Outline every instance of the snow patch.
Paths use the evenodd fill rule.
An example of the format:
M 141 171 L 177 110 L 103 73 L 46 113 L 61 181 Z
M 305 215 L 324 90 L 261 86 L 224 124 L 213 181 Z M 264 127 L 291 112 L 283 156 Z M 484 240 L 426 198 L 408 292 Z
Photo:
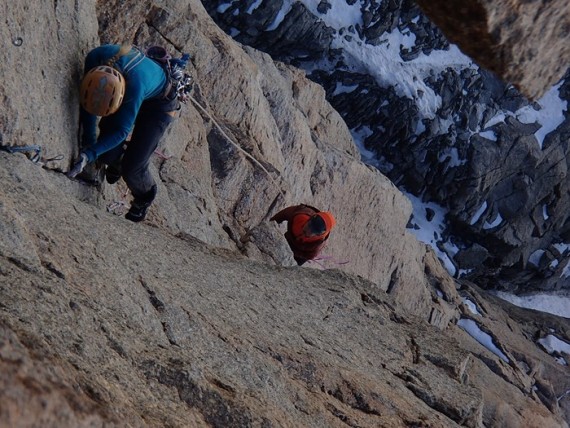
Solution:
M 336 85 L 333 95 L 338 95 L 344 93 L 350 93 L 357 89 L 359 85 L 352 85 L 348 86 L 344 85 L 340 82 L 337 82 Z
M 482 132 L 481 132 L 478 134 L 482 137 L 492 141 L 497 141 L 497 137 L 494 131 L 492 130 L 487 130 Z
M 266 29 L 266 31 L 272 31 L 278 28 L 279 26 L 283 21 L 286 15 L 291 11 L 293 2 L 292 0 L 284 0 L 283 5 L 281 9 L 278 13 L 274 20 Z
M 547 335 L 546 337 L 542 338 L 537 341 L 549 354 L 557 353 L 561 354 L 564 353 L 570 356 L 570 344 L 560 339 L 553 335 Z M 563 365 L 567 365 L 567 362 L 564 358 L 558 357 L 556 361 Z
M 217 8 L 216 11 L 223 14 L 233 3 L 233 0 L 232 2 L 220 4 Z
M 254 10 L 258 8 L 261 4 L 264 1 L 262 0 L 256 0 L 246 11 L 247 14 L 252 14 Z
M 535 251 L 529 256 L 528 262 L 532 264 L 537 267 L 539 266 L 541 258 L 545 252 L 544 250 L 540 249 L 539 249 Z
M 448 161 L 447 167 L 451 168 L 460 166 L 465 164 L 468 160 L 460 158 L 458 149 L 454 147 L 446 148 L 440 155 L 438 160 L 442 163 Z
M 373 135 L 373 131 L 367 126 L 363 126 L 355 130 L 351 130 L 352 137 L 361 155 L 361 160 L 366 163 L 371 165 L 375 165 L 378 161 L 377 161 L 375 153 L 366 149 L 364 142 L 367 137 Z
M 514 112 L 499 112 L 484 125 L 484 129 L 504 121 L 507 116 L 515 117 L 522 123 L 528 124 L 533 123 L 537 123 L 541 125 L 539 129 L 534 134 L 541 149 L 542 149 L 545 137 L 563 123 L 565 119 L 564 112 L 567 111 L 567 101 L 561 99 L 559 90 L 563 82 L 551 88 L 537 103 L 526 106 Z M 538 109 L 533 108 L 537 105 Z
M 484 228 L 485 230 L 494 228 L 500 225 L 503 220 L 503 219 L 499 213 L 498 212 L 494 220 L 490 223 L 486 221 L 485 222 L 483 226 L 483 230 Z
M 518 120 L 523 123 L 539 123 L 541 126 L 534 134 L 538 141 L 540 147 L 542 149 L 545 136 L 559 127 L 558 126 L 564 122 L 565 118 L 564 113 L 567 109 L 567 101 L 561 100 L 559 90 L 563 82 L 553 87 L 538 101 L 539 109 L 537 110 L 531 105 L 522 108 L 515 113 Z
M 466 331 L 470 335 L 478 342 L 500 358 L 507 363 L 509 363 L 508 357 L 494 344 L 491 336 L 481 330 L 476 322 L 470 319 L 462 318 L 457 322 L 457 325 Z
M 469 310 L 472 314 L 477 315 L 481 315 L 477 308 L 476 304 L 470 300 L 466 298 L 463 298 L 462 300 L 465 305 Z
M 403 192 L 411 201 L 413 209 L 413 216 L 410 222 L 414 227 L 406 229 L 416 236 L 419 241 L 431 246 L 434 251 L 449 273 L 453 276 L 457 270 L 447 253 L 441 249 L 437 242 L 442 243 L 446 250 L 451 254 L 455 254 L 459 249 L 453 244 L 449 242 L 443 242 L 442 235 L 446 227 L 445 217 L 447 212 L 444 208 L 435 203 L 426 203 L 421 201 L 421 199 L 409 193 Z M 426 215 L 428 210 L 434 213 L 433 218 L 429 221 Z
M 485 201 L 479 208 L 476 212 L 471 219 L 469 224 L 472 225 L 474 225 L 480 218 L 487 208 L 487 202 Z
M 331 9 L 326 12 L 326 14 L 320 14 L 317 9 L 320 2 L 312 0 L 301 0 L 301 3 L 316 16 L 321 18 L 326 24 L 328 26 L 338 30 L 349 27 L 356 24 L 363 25 L 362 15 L 360 9 L 360 2 L 356 2 L 352 5 L 348 5 L 346 1 L 333 1 L 329 3 L 331 5 Z
M 498 297 L 511 303 L 519 307 L 537 310 L 566 318 L 570 318 L 570 296 L 558 295 L 552 295 L 543 293 L 539 293 L 530 295 L 522 295 L 520 296 L 500 291 L 493 293 Z
M 543 216 L 544 220 L 547 220 L 549 218 L 548 211 L 548 207 L 545 203 L 543 206 Z

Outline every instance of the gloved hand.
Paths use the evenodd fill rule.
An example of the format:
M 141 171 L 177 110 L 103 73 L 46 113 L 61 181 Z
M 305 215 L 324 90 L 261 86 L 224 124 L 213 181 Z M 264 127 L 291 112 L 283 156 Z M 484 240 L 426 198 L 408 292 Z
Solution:
M 67 174 L 68 178 L 73 178 L 75 177 L 83 171 L 88 162 L 88 158 L 86 154 L 85 153 L 81 153 L 79 158 L 77 162 L 75 163 L 73 167 Z

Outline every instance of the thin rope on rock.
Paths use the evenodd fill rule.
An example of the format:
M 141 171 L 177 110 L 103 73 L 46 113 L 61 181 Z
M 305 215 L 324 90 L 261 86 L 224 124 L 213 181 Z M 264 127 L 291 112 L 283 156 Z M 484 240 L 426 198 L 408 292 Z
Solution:
M 322 262 L 326 262 L 327 261 L 335 264 L 336 265 L 342 265 L 347 264 L 351 261 L 345 260 L 341 261 L 336 259 L 331 256 L 326 256 L 322 255 L 324 256 L 319 256 L 309 261 L 317 262 L 316 263 L 318 264 L 323 267 L 324 267 Z
M 161 151 L 158 149 L 157 148 L 154 152 L 157 156 L 163 160 L 167 160 L 171 158 L 173 156 L 171 155 L 166 155 Z
M 227 140 L 229 142 L 261 168 L 267 175 L 272 182 L 276 187 L 280 194 L 285 201 L 286 198 L 279 185 L 274 179 L 271 175 L 269 171 L 256 159 L 231 139 L 218 123 L 212 116 L 195 98 L 190 95 L 189 98 L 203 113 L 207 115 L 216 127 Z

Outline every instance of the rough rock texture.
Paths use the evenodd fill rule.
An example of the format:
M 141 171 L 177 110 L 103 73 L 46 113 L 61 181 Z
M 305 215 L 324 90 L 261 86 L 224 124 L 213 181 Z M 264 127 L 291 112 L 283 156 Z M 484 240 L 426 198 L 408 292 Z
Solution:
M 512 86 L 501 81 L 493 74 L 473 65 L 455 64 L 456 56 L 450 54 L 448 41 L 412 1 L 363 0 L 359 3 L 363 23 L 334 30 L 324 24 L 329 8 L 324 7 L 314 14 L 298 2 L 295 7 L 305 12 L 291 10 L 275 27 L 276 8 L 251 8 L 247 0 L 235 1 L 226 9 L 221 1 L 203 1 L 218 24 L 239 41 L 264 50 L 274 57 L 305 68 L 309 77 L 324 87 L 329 101 L 342 116 L 352 132 L 376 158 L 368 159 L 401 188 L 427 201 L 434 202 L 447 211 L 448 228 L 440 239 L 440 247 L 451 241 L 460 251 L 447 253 L 457 275 L 465 266 L 465 257 L 469 254 L 470 277 L 481 285 L 491 288 L 499 287 L 515 291 L 558 290 L 570 287 L 570 279 L 561 273 L 569 261 L 570 251 L 557 251 L 568 242 L 570 202 L 567 168 L 570 115 L 567 108 L 558 128 L 546 131 L 539 122 L 525 120 L 526 112 L 542 109 L 538 103 L 532 103 Z M 384 58 L 385 75 L 375 75 L 366 58 L 354 56 L 355 47 L 345 48 L 342 43 L 353 40 L 357 46 L 382 46 L 391 43 L 391 32 L 414 36 L 413 47 L 400 46 L 398 53 Z M 554 92 L 563 100 L 570 100 L 568 73 Z M 430 92 L 437 97 L 437 110 L 426 112 Z M 543 40 L 531 32 L 523 42 L 540 46 Z M 305 49 L 307 39 L 318 40 L 319 48 L 309 52 Z M 413 73 L 414 86 L 404 93 L 409 79 L 403 75 Z M 403 74 L 401 79 L 389 79 L 389 74 Z M 537 263 L 533 262 L 538 254 L 547 254 Z M 553 20 L 555 26 L 565 19 L 561 17 Z M 419 218 L 408 223 L 413 227 Z
M 57 19 L 38 27 L 39 16 L 53 16 L 53 5 L 37 5 L 33 11 L 6 4 L 6 15 L 26 28 L 27 49 L 7 46 L 11 60 L 30 65 L 39 52 L 53 52 L 55 62 L 81 69 L 82 56 L 99 35 L 102 41 L 135 41 L 141 45 L 160 43 L 193 54 L 194 98 L 171 129 L 151 168 L 159 183 L 159 196 L 145 224 L 133 224 L 116 215 L 129 203 L 122 184 L 92 186 L 63 176 L 77 150 L 76 89 L 55 79 L 21 80 L 17 70 L 3 66 L 2 109 L 20 118 L 15 126 L 2 126 L 3 141 L 12 145 L 40 144 L 48 155 L 63 154 L 65 159 L 34 164 L 20 154 L 0 154 L 0 426 L 316 426 L 504 426 L 503 420 L 526 426 L 568 426 L 568 369 L 535 345 L 534 340 L 550 333 L 569 341 L 568 323 L 554 317 L 537 317 L 523 310 L 516 322 L 474 286 L 465 283 L 459 291 L 433 254 L 404 230 L 411 211 L 409 201 L 378 171 L 362 164 L 343 119 L 326 101 L 324 90 L 304 77 L 304 73 L 234 42 L 214 24 L 198 1 L 182 2 L 100 2 L 84 5 L 56 2 Z M 341 268 L 324 271 L 294 267 L 281 230 L 266 219 L 285 204 L 307 202 L 335 212 L 339 225 L 331 237 L 323 265 Z M 506 364 L 454 324 L 467 315 L 461 296 L 470 289 L 485 312 L 477 322 L 490 332 L 510 361 Z M 64 40 L 89 41 L 76 48 L 48 51 L 58 28 L 70 28 Z M 60 91 L 69 91 L 68 114 L 61 114 Z M 27 107 L 25 96 L 31 89 L 42 101 Z M 71 26 L 84 13 L 85 24 Z
M 0 63 L 0 74 L 4 77 L 0 89 L 0 144 L 11 145 L 29 145 L 32 139 L 43 147 L 46 157 L 53 157 L 59 154 L 69 155 L 77 149 L 75 135 L 69 130 L 69 124 L 78 122 L 77 90 L 76 84 L 82 73 L 82 57 L 96 42 L 97 22 L 93 20 L 95 2 L 76 2 L 69 0 L 39 5 L 26 3 L 10 4 L 3 2 L 0 6 L 2 21 L 0 32 L 2 59 Z
M 333 209 L 339 225 L 325 252 L 334 261 L 322 263 L 334 267 L 335 261 L 348 262 L 342 269 L 377 282 L 383 289 L 397 285 L 413 289 L 406 298 L 411 306 L 425 307 L 425 281 L 421 264 L 426 249 L 402 229 L 410 215 L 410 202 L 381 174 L 359 162 L 358 152 L 342 119 L 326 101 L 323 89 L 306 79 L 303 72 L 274 62 L 265 54 L 236 45 L 212 25 L 207 16 L 197 18 L 155 6 L 139 17 L 128 7 L 113 4 L 101 11 L 119 10 L 119 17 L 130 16 L 131 26 L 138 22 L 134 36 L 139 45 L 170 42 L 174 48 L 192 53 L 196 85 L 195 100 L 208 111 L 190 103 L 162 148 L 172 158 L 156 163 L 162 184 L 151 221 L 167 227 L 174 233 L 189 233 L 206 242 L 230 248 L 239 248 L 251 257 L 288 264 L 292 261 L 281 231 L 266 221 L 274 211 L 293 203 L 307 202 L 322 209 Z M 118 40 L 124 37 L 125 24 L 120 18 L 107 24 L 104 40 Z M 386 236 L 385 230 L 402 230 L 398 236 Z M 382 253 L 400 255 L 389 258 L 379 258 Z M 212 125 L 214 119 L 224 132 Z M 243 151 L 259 161 L 254 163 Z M 371 235 L 380 237 L 374 240 L 366 239 Z
M 424 11 L 441 29 L 452 42 L 458 44 L 464 52 L 475 60 L 482 66 L 496 73 L 504 80 L 513 84 L 523 93 L 531 99 L 538 99 L 566 73 L 570 59 L 570 47 L 567 42 L 570 23 L 570 4 L 564 0 L 556 2 L 542 0 L 534 1 L 481 0 L 470 2 L 439 0 L 416 0 Z
M 102 210 L 97 203 L 80 201 L 76 194 L 86 192 L 95 197 L 98 191 L 30 163 L 23 155 L 0 154 L 1 204 L 3 237 L 0 258 L 0 426 L 181 426 L 242 427 L 246 426 L 369 427 L 431 426 L 436 427 L 568 426 L 568 397 L 558 400 L 570 387 L 570 371 L 536 346 L 532 340 L 554 331 L 561 339 L 570 340 L 568 321 L 519 310 L 509 317 L 502 306 L 470 284 L 463 284 L 459 291 L 434 258 L 426 264 L 433 304 L 453 313 L 437 327 L 428 324 L 371 281 L 341 272 L 278 266 L 249 260 L 236 252 L 212 247 L 186 234 L 176 236 L 151 224 L 135 225 Z M 507 364 L 451 322 L 459 317 L 473 318 L 509 358 Z M 460 302 L 465 297 L 476 303 L 480 315 L 473 315 Z

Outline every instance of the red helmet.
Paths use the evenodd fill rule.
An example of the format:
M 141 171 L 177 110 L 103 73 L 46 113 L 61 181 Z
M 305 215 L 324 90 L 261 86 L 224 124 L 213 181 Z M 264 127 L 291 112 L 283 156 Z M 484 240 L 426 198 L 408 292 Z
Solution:
M 329 212 L 318 212 L 310 217 L 303 226 L 303 235 L 299 239 L 303 242 L 312 242 L 321 240 L 327 237 L 331 230 L 336 225 L 336 221 L 333 215 Z
M 88 71 L 82 81 L 80 89 L 80 102 L 82 107 L 88 112 L 97 116 L 107 116 L 112 114 L 117 111 L 121 104 L 125 93 L 125 81 L 121 73 L 112 67 L 104 65 L 95 67 Z

